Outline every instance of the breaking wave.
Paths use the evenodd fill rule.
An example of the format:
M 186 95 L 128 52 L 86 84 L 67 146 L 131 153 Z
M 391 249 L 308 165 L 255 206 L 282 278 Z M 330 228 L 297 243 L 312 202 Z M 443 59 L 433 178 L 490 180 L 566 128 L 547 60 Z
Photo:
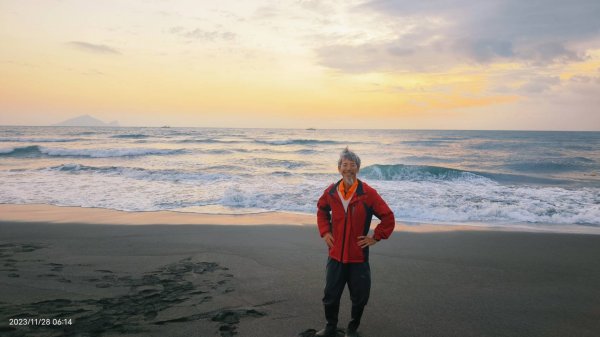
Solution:
M 103 149 L 78 149 L 56 148 L 49 148 L 36 145 L 21 147 L 0 149 L 0 156 L 20 157 L 24 157 L 28 158 L 48 156 L 53 157 L 89 157 L 93 158 L 116 157 L 138 156 L 151 155 L 166 155 L 183 153 L 183 149 L 162 149 L 140 148 Z

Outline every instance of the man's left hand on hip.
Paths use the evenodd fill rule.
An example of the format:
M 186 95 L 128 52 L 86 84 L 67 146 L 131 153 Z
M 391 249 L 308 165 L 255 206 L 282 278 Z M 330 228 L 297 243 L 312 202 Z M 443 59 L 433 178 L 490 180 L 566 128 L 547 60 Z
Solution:
M 365 248 L 372 245 L 376 244 L 378 242 L 373 237 L 365 236 L 358 236 L 358 244 L 361 248 Z

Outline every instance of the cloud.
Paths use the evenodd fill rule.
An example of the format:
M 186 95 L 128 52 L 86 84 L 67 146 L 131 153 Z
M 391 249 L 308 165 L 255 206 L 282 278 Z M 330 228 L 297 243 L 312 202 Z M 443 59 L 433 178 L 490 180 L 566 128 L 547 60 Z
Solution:
M 590 83 L 594 78 L 590 76 L 577 75 L 570 78 L 571 83 L 572 82 L 581 83 Z
M 539 66 L 585 60 L 586 50 L 578 47 L 578 43 L 600 37 L 600 2 L 596 0 L 577 0 L 569 2 L 558 0 L 532 1 L 510 0 L 495 0 L 478 2 L 466 0 L 401 1 L 375 0 L 355 7 L 354 12 L 371 13 L 378 22 L 386 22 L 396 33 L 386 40 L 352 44 L 335 39 L 327 40 L 315 49 L 318 60 L 325 66 L 347 72 L 363 72 L 389 70 L 430 70 L 435 71 L 462 64 L 487 64 L 495 62 L 518 62 Z
M 112 47 L 106 45 L 96 44 L 86 42 L 78 41 L 71 41 L 66 44 L 83 51 L 88 52 L 99 54 L 122 54 L 118 50 Z
M 9 60 L 5 61 L 0 62 L 0 63 L 4 63 L 21 67 L 30 68 L 40 68 L 40 66 L 28 62 Z
M 592 130 L 597 131 L 600 124 L 600 112 L 597 108 L 600 104 L 600 96 L 598 92 L 599 83 L 589 82 L 565 81 L 561 84 L 561 90 L 555 90 L 539 95 L 532 96 L 522 102 L 523 104 L 516 108 L 513 106 L 513 111 L 528 112 L 520 114 L 525 118 L 530 119 L 530 121 L 524 121 L 525 124 L 534 125 L 538 124 L 543 125 L 542 129 L 569 130 Z
M 524 84 L 519 87 L 518 91 L 525 94 L 536 94 L 544 92 L 549 90 L 556 86 L 561 84 L 560 78 L 552 76 L 539 76 L 530 80 Z
M 319 0 L 301 0 L 296 3 L 300 6 L 300 8 L 316 13 L 321 14 L 330 14 L 334 12 L 335 10 L 333 6 L 328 2 L 323 1 Z
M 572 77 L 571 77 L 569 81 L 575 83 L 583 83 L 587 84 L 587 83 L 599 85 L 600 83 L 600 76 L 591 76 L 577 75 Z
M 493 0 L 481 2 L 474 2 L 470 0 L 441 0 L 414 2 L 402 1 L 376 0 L 363 5 L 367 8 L 394 16 L 439 16 L 456 23 L 459 32 L 472 34 L 478 38 L 488 38 L 495 37 L 502 40 L 531 39 L 540 39 L 549 38 L 562 40 L 584 38 L 596 36 L 600 27 L 600 23 L 597 19 L 600 15 L 600 3 L 595 0 L 577 0 L 566 2 L 562 0 L 529 1 L 513 0 Z
M 190 30 L 186 30 L 182 27 L 178 26 L 176 27 L 172 27 L 169 31 L 170 33 L 175 34 L 182 37 L 190 39 L 194 39 L 206 41 L 214 41 L 221 40 L 230 41 L 236 39 L 237 35 L 234 33 L 227 31 L 212 31 L 200 29 L 198 28 Z
M 276 18 L 281 14 L 279 8 L 275 6 L 264 6 L 257 8 L 254 13 L 254 18 L 257 19 L 271 19 Z
M 445 52 L 449 47 L 443 44 L 434 44 L 427 46 L 420 46 L 414 43 L 403 41 L 398 39 L 390 42 L 369 43 L 354 45 L 338 44 L 322 46 L 315 50 L 318 63 L 324 66 L 350 73 L 361 73 L 386 71 L 418 71 L 422 72 L 433 71 L 439 71 L 450 68 L 461 61 L 455 54 Z

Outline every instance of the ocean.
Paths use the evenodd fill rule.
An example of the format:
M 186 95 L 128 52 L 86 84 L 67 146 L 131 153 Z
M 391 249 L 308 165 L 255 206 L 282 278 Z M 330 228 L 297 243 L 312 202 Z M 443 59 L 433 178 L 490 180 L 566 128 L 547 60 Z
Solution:
M 395 213 L 397 221 L 409 223 L 472 224 L 483 226 L 520 226 L 534 228 L 567 228 L 571 226 L 600 227 L 600 132 L 469 131 L 282 129 L 170 128 L 121 127 L 117 128 L 0 126 L 0 204 L 41 204 L 103 208 L 130 211 L 153 211 L 162 210 L 218 214 L 242 214 L 278 211 L 315 214 L 317 200 L 328 185 L 338 180 L 337 162 L 340 151 L 347 146 L 361 157 L 362 163 L 358 177 L 377 189 Z

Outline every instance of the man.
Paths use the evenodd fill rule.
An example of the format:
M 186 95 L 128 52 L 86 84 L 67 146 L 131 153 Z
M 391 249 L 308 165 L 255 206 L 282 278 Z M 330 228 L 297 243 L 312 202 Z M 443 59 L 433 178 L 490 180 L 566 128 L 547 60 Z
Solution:
M 341 153 L 338 162 L 338 170 L 342 177 L 340 181 L 328 187 L 318 201 L 317 206 L 317 219 L 319 231 L 321 236 L 329 248 L 329 256 L 327 265 L 326 280 L 323 301 L 327 324 L 324 329 L 316 333 L 316 336 L 336 336 L 340 298 L 347 282 L 352 303 L 351 318 L 346 331 L 346 337 L 358 336 L 357 330 L 360 323 L 363 311 L 369 297 L 371 284 L 368 258 L 369 254 L 369 247 L 390 236 L 395 226 L 394 214 L 375 190 L 356 178 L 360 168 L 360 158 L 346 147 Z M 376 226 L 373 236 L 368 235 L 373 214 L 382 221 Z

